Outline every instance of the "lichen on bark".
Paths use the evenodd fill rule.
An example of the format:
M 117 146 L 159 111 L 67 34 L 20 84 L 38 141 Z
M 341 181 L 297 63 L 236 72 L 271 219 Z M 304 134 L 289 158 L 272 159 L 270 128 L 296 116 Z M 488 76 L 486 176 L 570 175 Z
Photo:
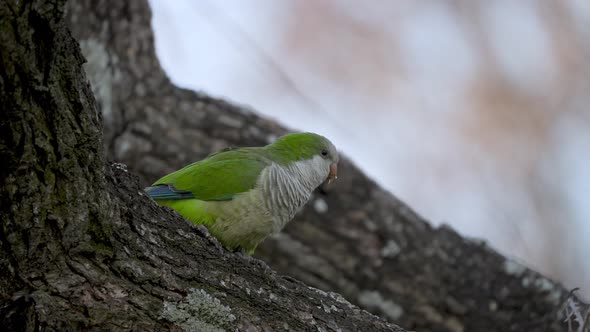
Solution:
M 220 300 L 212 296 L 202 289 L 189 289 L 188 295 L 180 301 L 174 302 L 165 301 L 163 311 L 161 317 L 174 323 L 185 331 L 204 331 L 219 332 L 227 329 L 231 329 L 236 317 L 231 313 L 231 309 L 227 306 L 223 305 Z

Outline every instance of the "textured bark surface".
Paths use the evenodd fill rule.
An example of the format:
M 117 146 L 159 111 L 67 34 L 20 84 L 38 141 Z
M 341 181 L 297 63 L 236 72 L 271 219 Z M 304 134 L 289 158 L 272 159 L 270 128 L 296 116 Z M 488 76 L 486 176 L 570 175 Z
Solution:
M 265 241 L 255 255 L 267 262 L 273 269 L 324 290 L 338 292 L 354 303 L 406 328 L 426 331 L 563 331 L 558 312 L 567 293 L 561 286 L 522 266 L 497 254 L 482 242 L 463 238 L 447 227 L 433 228 L 401 202 L 371 181 L 349 161 L 344 159 L 339 167 L 339 179 L 333 187 L 318 191 L 306 209 L 278 237 Z M 69 3 L 69 22 L 89 62 L 86 68 L 105 117 L 105 145 L 109 158 L 123 163 L 140 176 L 141 185 L 146 185 L 165 174 L 226 146 L 242 146 L 266 144 L 287 129 L 256 115 L 245 108 L 173 86 L 162 71 L 155 56 L 150 21 L 150 10 L 146 1 L 94 1 L 86 0 Z
M 175 330 L 198 331 L 238 330 L 243 331 L 311 330 L 332 331 L 404 331 L 396 326 L 352 305 L 338 295 L 317 290 L 291 278 L 277 275 L 261 261 L 225 251 L 206 231 L 187 222 L 170 210 L 159 207 L 142 193 L 137 178 L 119 164 L 104 166 L 100 116 L 82 68 L 83 58 L 63 19 L 63 1 L 39 1 L 0 1 L 0 161 L 0 218 L 2 225 L 0 232 L 0 326 L 3 331 Z

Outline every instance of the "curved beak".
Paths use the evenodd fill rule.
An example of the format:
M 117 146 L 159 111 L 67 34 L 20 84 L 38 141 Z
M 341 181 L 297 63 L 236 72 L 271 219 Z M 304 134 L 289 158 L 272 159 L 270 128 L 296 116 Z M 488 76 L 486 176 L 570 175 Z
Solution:
M 328 184 L 337 179 L 337 164 L 335 163 L 331 163 L 330 166 L 328 180 Z

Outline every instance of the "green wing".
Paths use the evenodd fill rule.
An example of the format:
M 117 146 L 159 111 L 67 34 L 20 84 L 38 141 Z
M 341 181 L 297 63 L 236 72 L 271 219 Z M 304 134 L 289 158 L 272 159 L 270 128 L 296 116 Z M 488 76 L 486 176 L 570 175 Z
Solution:
M 232 150 L 223 150 L 203 160 L 194 163 L 165 176 L 154 183 L 146 192 L 156 199 L 175 199 L 194 198 L 205 201 L 216 201 L 231 200 L 236 194 L 246 192 L 254 187 L 263 169 L 270 164 L 270 160 L 266 157 L 265 151 L 259 148 L 243 148 Z M 154 194 L 150 194 L 150 189 Z

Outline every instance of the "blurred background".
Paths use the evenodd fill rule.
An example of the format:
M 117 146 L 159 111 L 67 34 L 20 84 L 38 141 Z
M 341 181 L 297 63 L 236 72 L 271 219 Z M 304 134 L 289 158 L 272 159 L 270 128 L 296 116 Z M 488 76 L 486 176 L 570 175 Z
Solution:
M 445 222 L 467 237 L 485 238 L 496 250 L 564 283 L 567 288 L 580 287 L 586 298 L 590 298 L 590 81 L 590 0 L 549 1 L 523 0 L 465 1 L 337 1 L 261 0 L 239 1 L 150 0 L 158 57 L 173 83 L 247 106 L 295 130 L 312 131 L 326 135 L 367 174 L 437 226 Z

